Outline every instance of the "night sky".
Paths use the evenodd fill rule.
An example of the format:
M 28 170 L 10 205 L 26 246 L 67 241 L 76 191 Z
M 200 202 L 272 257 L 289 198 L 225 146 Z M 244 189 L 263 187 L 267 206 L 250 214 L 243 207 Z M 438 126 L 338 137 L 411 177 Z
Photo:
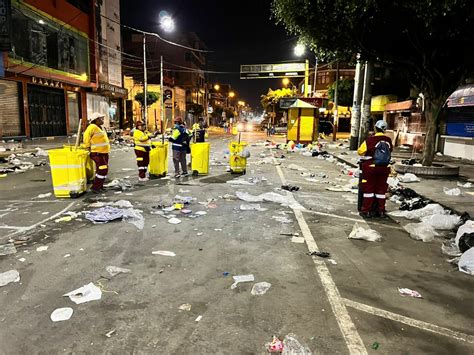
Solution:
M 270 0 L 237 0 L 233 1 L 189 0 L 121 0 L 121 11 L 122 23 L 141 29 L 162 33 L 158 24 L 159 12 L 165 10 L 175 19 L 176 31 L 195 31 L 213 53 L 208 54 L 209 70 L 218 71 L 233 72 L 233 74 L 216 74 L 209 77 L 210 82 L 230 83 L 239 95 L 239 99 L 248 102 L 255 109 L 262 111 L 260 103 L 260 95 L 266 93 L 269 88 L 275 89 L 282 86 L 281 79 L 258 80 L 239 80 L 240 64 L 258 64 L 297 60 L 293 55 L 293 49 L 297 39 L 286 34 L 284 27 L 275 25 L 270 13 Z M 173 34 L 164 34 L 163 37 L 173 40 Z

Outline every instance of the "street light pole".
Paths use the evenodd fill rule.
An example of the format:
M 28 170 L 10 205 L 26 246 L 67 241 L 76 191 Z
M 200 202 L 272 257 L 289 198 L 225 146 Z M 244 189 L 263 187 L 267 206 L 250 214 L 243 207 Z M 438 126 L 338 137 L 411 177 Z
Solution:
M 146 48 L 146 35 L 147 34 L 143 33 L 143 60 L 144 80 L 144 119 L 145 127 L 148 128 L 147 111 L 147 85 L 148 87 L 147 78 L 147 69 Z
M 316 91 L 317 77 L 318 61 L 318 59 L 316 55 L 315 58 L 315 62 L 314 75 L 313 92 L 313 97 L 316 97 Z
M 166 121 L 163 129 L 164 117 L 165 119 L 164 110 L 164 87 L 163 68 L 163 56 L 161 56 L 160 59 L 160 107 L 162 131 L 162 136 L 167 127 L 167 123 Z
M 334 103 L 333 124 L 333 141 L 336 141 L 337 134 L 338 128 L 338 91 L 339 71 L 339 61 L 337 61 L 336 64 L 336 80 L 335 84 Z

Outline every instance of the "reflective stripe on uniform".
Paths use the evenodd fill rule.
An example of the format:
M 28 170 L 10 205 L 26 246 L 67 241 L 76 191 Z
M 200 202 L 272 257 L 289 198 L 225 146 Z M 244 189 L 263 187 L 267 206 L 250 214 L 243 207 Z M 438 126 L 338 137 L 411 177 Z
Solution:
M 373 193 L 364 193 L 363 196 L 365 198 L 372 198 L 376 195 Z
M 78 190 L 85 185 L 85 180 L 83 179 L 81 179 L 68 183 L 69 184 L 53 185 L 53 190 L 56 191 L 66 190 L 70 191 L 74 191 Z
M 108 168 L 108 166 L 106 165 L 102 165 L 98 167 L 98 169 L 103 170 Z
M 135 146 L 146 147 L 150 147 L 150 144 L 143 144 L 135 143 Z
M 82 165 L 78 164 L 76 165 L 51 165 L 50 168 L 53 169 L 67 169 L 82 168 Z
M 139 161 L 143 161 L 143 157 L 137 157 L 136 160 Z
M 375 194 L 375 197 L 378 199 L 386 199 L 386 196 L 383 194 Z
M 361 183 L 362 182 L 363 183 L 367 183 L 367 180 L 366 179 L 362 179 Z
M 182 147 L 184 145 L 176 143 L 172 143 L 173 147 L 174 146 Z
M 105 146 L 109 146 L 109 143 L 106 142 L 104 143 L 91 144 L 91 147 L 98 147 Z
M 139 167 L 138 170 L 147 170 L 147 167 Z
M 103 175 L 95 174 L 95 177 L 100 179 L 104 179 L 108 176 L 104 175 L 106 176 Z

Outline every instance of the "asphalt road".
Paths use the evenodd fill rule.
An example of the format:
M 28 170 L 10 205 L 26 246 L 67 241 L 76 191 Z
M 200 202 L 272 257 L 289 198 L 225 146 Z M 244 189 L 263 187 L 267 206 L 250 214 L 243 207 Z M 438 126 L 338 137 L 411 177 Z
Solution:
M 209 176 L 159 180 L 138 185 L 133 150 L 113 147 L 110 179 L 129 177 L 133 188 L 121 193 L 110 191 L 101 196 L 86 195 L 74 200 L 36 197 L 51 191 L 49 168 L 44 166 L 0 180 L 0 245 L 12 239 L 20 243 L 16 255 L 0 256 L 0 272 L 17 269 L 22 280 L 0 287 L 0 353 L 74 353 L 247 354 L 266 353 L 265 345 L 274 335 L 282 337 L 292 334 L 315 354 L 361 354 L 368 353 L 399 354 L 474 354 L 473 322 L 473 277 L 455 271 L 440 252 L 440 240 L 430 243 L 417 242 L 409 238 L 402 225 L 393 220 L 369 222 L 369 227 L 383 234 L 382 243 L 346 239 L 355 222 L 363 223 L 355 211 L 355 194 L 327 190 L 330 182 L 343 185 L 350 180 L 334 163 L 294 153 L 268 150 L 260 144 L 250 146 L 251 155 L 244 180 L 257 177 L 256 185 L 238 185 L 227 183 L 242 177 L 226 173 L 230 137 L 211 136 L 213 165 Z M 95 225 L 80 216 L 70 221 L 54 222 L 67 211 L 78 212 L 95 209 L 89 204 L 97 201 L 112 202 L 126 199 L 143 212 L 145 223 L 143 231 L 124 221 Z M 178 211 L 172 212 L 183 221 L 175 226 L 156 213 L 158 205 L 169 204 L 176 195 L 195 197 L 189 207 L 194 212 L 205 210 L 206 214 L 195 219 Z M 245 211 L 240 208 L 248 202 L 230 198 L 237 190 L 255 195 L 275 191 L 292 203 L 290 207 L 271 202 L 260 202 L 263 211 Z M 92 281 L 103 290 L 101 299 L 77 305 L 63 295 Z M 50 319 L 50 313 L 59 307 L 72 307 L 74 312 L 70 320 L 54 323 Z M 327 178 L 316 177 L 320 182 L 308 181 L 299 171 L 288 169 L 289 164 L 296 164 L 314 173 L 325 173 Z M 262 296 L 251 295 L 252 284 L 263 281 L 271 283 L 271 288 Z M 255 282 L 242 283 L 231 290 L 232 276 L 254 274 Z M 400 296 L 397 287 L 415 289 L 423 295 L 422 299 Z M 104 268 L 109 265 L 127 268 L 132 272 L 111 277 Z M 245 133 L 243 139 L 252 143 L 263 143 L 263 134 Z M 306 255 L 315 249 L 330 252 L 332 260 Z M 296 184 L 301 190 L 291 193 L 277 190 L 284 183 Z M 261 164 L 264 157 L 282 156 L 281 165 Z M 288 235 L 296 232 L 306 240 L 303 244 L 293 243 Z M 172 251 L 176 256 L 154 255 L 157 250 Z M 192 305 L 189 311 L 178 309 L 183 304 Z M 40 246 L 48 246 L 46 251 L 36 251 Z

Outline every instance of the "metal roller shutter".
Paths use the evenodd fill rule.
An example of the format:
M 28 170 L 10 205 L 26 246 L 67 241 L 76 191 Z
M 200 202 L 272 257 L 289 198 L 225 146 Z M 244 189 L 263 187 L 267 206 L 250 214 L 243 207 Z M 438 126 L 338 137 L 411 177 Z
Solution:
M 20 136 L 24 135 L 23 113 L 20 109 L 20 87 L 21 83 L 13 81 L 0 80 L 0 136 L 7 137 Z

